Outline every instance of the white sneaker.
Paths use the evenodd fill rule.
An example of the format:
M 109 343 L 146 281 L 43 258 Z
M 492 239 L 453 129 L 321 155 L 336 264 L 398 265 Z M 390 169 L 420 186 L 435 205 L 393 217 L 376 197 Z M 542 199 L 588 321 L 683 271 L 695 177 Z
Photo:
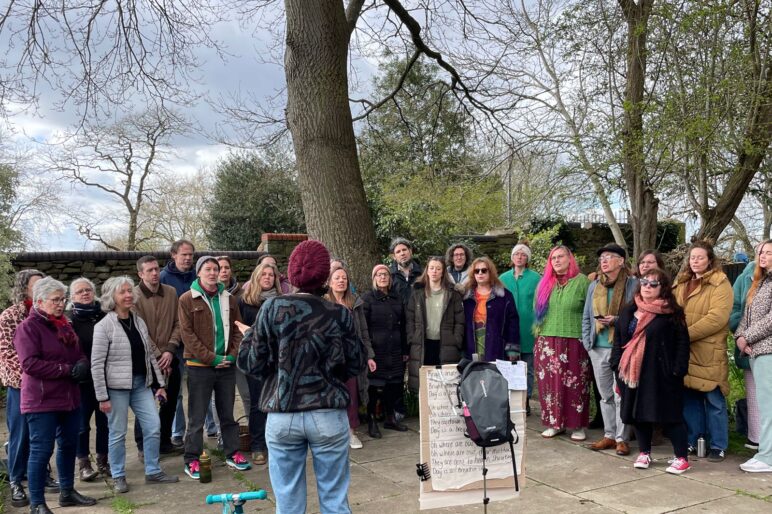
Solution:
M 363 445 L 361 441 L 354 432 L 350 432 L 350 448 L 353 449 L 359 449 L 363 448 Z
M 582 441 L 586 440 L 586 435 L 584 429 L 580 428 L 572 432 L 571 439 L 571 440 L 576 441 Z
M 754 458 L 752 458 L 747 461 L 739 466 L 742 471 L 753 473 L 757 473 L 772 472 L 772 466 L 769 465 Z
M 563 429 L 547 428 L 549 429 L 544 430 L 541 435 L 545 438 L 552 438 L 560 434 L 565 432 L 565 430 Z

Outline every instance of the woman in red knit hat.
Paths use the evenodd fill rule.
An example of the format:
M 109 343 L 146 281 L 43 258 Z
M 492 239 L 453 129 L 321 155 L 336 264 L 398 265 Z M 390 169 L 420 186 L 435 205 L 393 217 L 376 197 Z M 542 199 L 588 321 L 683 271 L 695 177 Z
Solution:
M 269 298 L 262 304 L 255 326 L 246 333 L 239 350 L 238 365 L 245 373 L 264 382 L 260 397 L 260 410 L 268 413 L 265 434 L 269 454 L 268 465 L 278 513 L 306 512 L 306 458 L 309 447 L 312 454 L 321 512 L 350 513 L 347 495 L 350 481 L 349 452 L 349 423 L 346 409 L 351 400 L 346 385 L 347 380 L 360 374 L 365 369 L 366 355 L 362 344 L 356 333 L 351 312 L 343 306 L 322 299 L 330 269 L 329 254 L 325 246 L 316 241 L 304 241 L 297 246 L 290 256 L 288 270 L 290 283 L 298 289 L 297 293 Z

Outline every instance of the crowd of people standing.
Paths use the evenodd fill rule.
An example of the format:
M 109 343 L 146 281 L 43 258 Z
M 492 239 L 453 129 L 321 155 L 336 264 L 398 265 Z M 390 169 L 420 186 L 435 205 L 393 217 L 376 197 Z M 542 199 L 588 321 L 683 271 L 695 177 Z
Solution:
M 382 438 L 381 429 L 406 432 L 404 390 L 418 391 L 420 367 L 456 363 L 463 357 L 528 363 L 526 415 L 530 415 L 532 391 L 538 390 L 544 438 L 554 438 L 568 430 L 573 441 L 585 441 L 590 412 L 590 390 L 595 382 L 604 435 L 588 447 L 628 455 L 633 433 L 640 449 L 634 467 L 649 468 L 652 440 L 659 429 L 670 438 L 675 454 L 666 471 L 677 475 L 687 470 L 700 438 L 707 442 L 709 462 L 723 461 L 728 445 L 728 375 L 727 336 L 732 329 L 737 343 L 735 361 L 744 368 L 749 416 L 748 444 L 759 452 L 740 467 L 747 472 L 772 472 L 772 372 L 772 260 L 772 241 L 764 241 L 733 289 L 710 243 L 693 242 L 681 270 L 672 279 L 656 250 L 644 251 L 630 267 L 626 250 L 613 243 L 597 249 L 598 271 L 589 277 L 582 274 L 571 250 L 563 245 L 551 249 L 541 273 L 531 268 L 532 253 L 527 244 L 517 244 L 511 251 L 511 268 L 500 275 L 493 261 L 460 243 L 419 265 L 410 241 L 397 237 L 390 245 L 391 265 L 377 264 L 358 294 L 347 266 L 317 241 L 304 241 L 292 252 L 285 277 L 272 256 L 263 255 L 248 280 L 239 284 L 227 256 L 202 255 L 195 262 L 192 242 L 175 241 L 166 267 L 149 255 L 137 260 L 138 282 L 127 276 L 106 279 L 98 296 L 94 283 L 81 276 L 68 286 L 36 270 L 22 270 L 16 277 L 13 305 L 0 314 L 0 378 L 8 390 L 9 468 L 13 506 L 31 505 L 31 513 L 50 513 L 43 493 L 58 488 L 60 506 L 95 504 L 74 489 L 75 462 L 82 482 L 110 476 L 116 494 L 129 491 L 125 468 L 129 408 L 135 415 L 133 431 L 148 484 L 172 484 L 180 479 L 160 469 L 160 455 L 184 453 L 184 474 L 198 480 L 205 435 L 218 436 L 227 466 L 241 471 L 267 463 L 279 513 L 305 511 L 305 458 L 311 449 L 321 507 L 324 512 L 348 512 L 348 451 L 364 447 L 356 432 L 363 417 L 370 438 Z M 234 404 L 237 389 L 249 423 L 251 455 L 241 453 Z M 57 484 L 48 471 L 56 442 Z M 90 451 L 92 417 L 97 431 L 93 466 Z M 180 391 L 187 375 L 187 403 Z M 21 483 L 27 477 L 29 497 Z

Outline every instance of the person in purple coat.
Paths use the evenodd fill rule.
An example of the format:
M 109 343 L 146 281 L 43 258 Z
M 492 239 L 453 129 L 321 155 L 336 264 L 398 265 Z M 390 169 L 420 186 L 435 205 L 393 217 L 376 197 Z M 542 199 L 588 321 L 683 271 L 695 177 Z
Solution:
M 80 424 L 80 394 L 79 383 L 88 379 L 90 365 L 79 344 L 78 339 L 69 321 L 63 314 L 66 301 L 66 286 L 53 278 L 47 277 L 36 282 L 33 288 L 33 307 L 29 315 L 18 327 L 14 337 L 14 343 L 22 369 L 22 380 L 20 410 L 25 415 L 29 429 L 30 441 L 30 451 L 27 471 L 30 496 L 30 512 L 34 514 L 47 514 L 52 512 L 45 503 L 44 491 L 47 475 L 47 466 L 56 442 L 58 448 L 56 459 L 60 485 L 59 505 L 63 507 L 70 506 L 92 506 L 97 500 L 82 495 L 74 489 L 74 474 L 76 450 Z
M 484 256 L 475 259 L 469 269 L 469 274 L 464 284 L 465 290 L 463 303 L 465 316 L 465 354 L 468 359 L 475 353 L 484 361 L 494 361 L 499 358 L 514 361 L 519 359 L 520 345 L 519 320 L 514 297 L 499 280 L 496 267 L 490 258 Z

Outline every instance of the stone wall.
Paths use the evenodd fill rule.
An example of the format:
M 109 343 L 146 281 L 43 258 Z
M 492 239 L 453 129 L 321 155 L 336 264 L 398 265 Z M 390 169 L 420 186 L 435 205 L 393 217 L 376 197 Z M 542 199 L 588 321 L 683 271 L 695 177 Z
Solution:
M 127 275 L 137 279 L 136 262 L 141 256 L 152 255 L 157 258 L 162 268 L 170 258 L 169 253 L 164 251 L 148 252 L 77 251 L 64 252 L 27 252 L 18 254 L 11 260 L 15 271 L 32 268 L 37 269 L 67 284 L 76 277 L 84 276 L 90 279 L 98 285 L 111 276 Z M 257 251 L 231 251 L 209 250 L 197 251 L 194 255 L 194 260 L 203 255 L 228 255 L 231 259 L 234 276 L 241 282 L 247 281 L 255 267 L 257 259 L 265 253 L 269 253 L 275 257 L 281 270 L 285 270 L 290 253 L 299 242 L 307 239 L 306 234 L 263 234 L 261 244 Z
M 153 255 L 158 259 L 159 265 L 163 267 L 169 259 L 169 252 L 120 252 L 98 251 L 85 251 L 81 252 L 29 252 L 16 255 L 12 260 L 12 264 L 15 270 L 35 268 L 67 284 L 75 278 L 82 276 L 90 279 L 98 285 L 105 281 L 108 277 L 127 275 L 137 280 L 136 260 L 145 255 Z M 227 255 L 232 259 L 234 274 L 239 281 L 247 280 L 255 266 L 257 258 L 264 252 L 234 252 L 220 251 L 216 252 L 202 251 L 194 254 L 194 260 L 203 255 L 211 254 L 216 256 Z
M 593 272 L 597 264 L 596 250 L 614 240 L 610 227 L 604 223 L 583 224 L 572 222 L 563 222 L 557 237 L 554 241 L 561 241 L 573 251 L 582 267 L 584 273 Z M 491 235 L 470 235 L 458 236 L 462 240 L 471 241 L 477 248 L 476 255 L 487 255 L 492 258 L 497 265 L 503 269 L 510 267 L 509 255 L 513 246 L 517 243 L 521 236 L 517 231 Z M 663 253 L 669 252 L 679 245 L 684 243 L 685 235 L 685 228 L 682 223 L 670 222 L 659 223 L 659 231 L 661 243 L 659 250 Z M 633 245 L 631 227 L 625 224 L 619 224 L 630 249 Z M 558 223 L 545 222 L 543 226 L 536 229 L 538 231 L 551 227 Z

